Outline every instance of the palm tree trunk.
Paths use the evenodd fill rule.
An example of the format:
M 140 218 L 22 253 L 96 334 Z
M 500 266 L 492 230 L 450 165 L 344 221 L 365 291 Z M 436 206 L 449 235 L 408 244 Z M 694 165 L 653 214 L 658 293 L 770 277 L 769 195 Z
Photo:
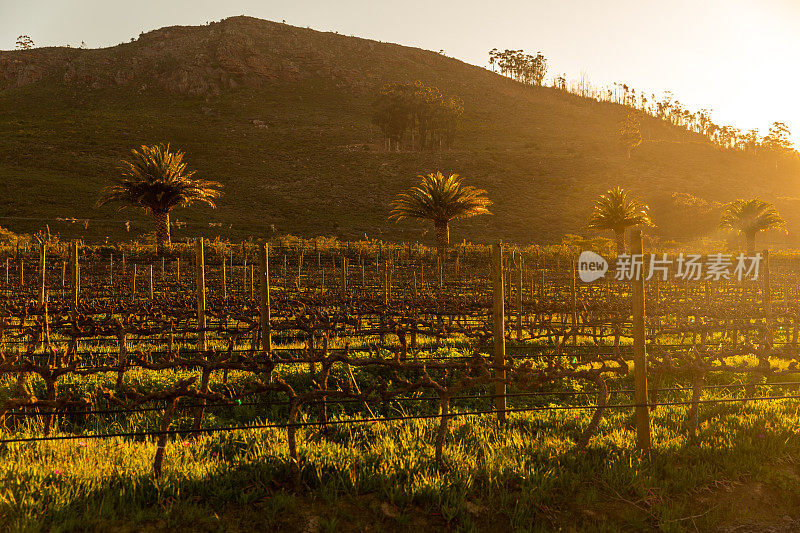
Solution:
M 748 256 L 755 256 L 755 242 L 756 232 L 746 233 L 746 251 Z
M 615 230 L 616 240 L 616 245 L 617 255 L 625 254 L 625 229 L 621 230 Z
M 166 247 L 172 244 L 171 243 L 169 217 L 169 212 L 163 211 L 153 211 L 153 214 L 155 222 L 155 228 L 158 254 L 163 255 Z
M 441 272 L 441 277 L 443 277 L 445 261 L 447 256 L 447 251 L 449 244 L 449 224 L 446 220 L 445 222 L 436 222 L 435 226 L 437 241 L 437 249 L 439 260 L 439 265 Z

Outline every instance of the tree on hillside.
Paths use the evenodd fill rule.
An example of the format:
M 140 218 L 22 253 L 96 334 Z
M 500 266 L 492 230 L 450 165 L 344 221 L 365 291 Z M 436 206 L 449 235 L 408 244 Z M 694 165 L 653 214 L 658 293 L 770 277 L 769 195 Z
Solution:
M 444 265 L 447 249 L 449 245 L 449 224 L 453 220 L 491 213 L 488 208 L 493 203 L 485 196 L 487 191 L 463 184 L 464 178 L 456 174 L 446 176 L 437 171 L 426 176 L 420 176 L 422 183 L 399 194 L 393 202 L 389 219 L 398 221 L 408 219 L 433 222 L 436 233 L 440 265 Z
M 195 171 L 187 171 L 187 165 L 183 161 L 184 153 L 180 151 L 171 151 L 169 145 L 160 144 L 151 146 L 144 145 L 132 151 L 130 159 L 121 161 L 121 175 L 112 179 L 112 184 L 104 188 L 97 203 L 99 207 L 111 202 L 123 203 L 120 209 L 130 206 L 140 207 L 151 213 L 154 218 L 158 253 L 163 254 L 166 247 L 171 244 L 169 216 L 172 209 L 179 207 L 187 207 L 196 202 L 204 203 L 215 209 L 215 200 L 221 197 L 222 192 L 217 190 L 223 186 L 219 182 L 194 179 Z
M 777 169 L 780 158 L 788 156 L 796 153 L 791 140 L 791 133 L 789 128 L 784 122 L 774 122 L 770 128 L 768 133 L 762 140 L 761 147 L 776 156 L 775 164 Z
M 629 112 L 619 125 L 619 131 L 620 139 L 627 152 L 627 158 L 630 159 L 631 151 L 642 143 L 642 138 L 640 128 L 640 123 L 637 117 L 633 112 Z
M 746 238 L 746 250 L 748 255 L 753 255 L 755 251 L 755 240 L 758 233 L 771 229 L 786 232 L 786 221 L 782 218 L 773 204 L 756 198 L 749 200 L 739 199 L 729 203 L 724 208 L 720 222 L 720 229 L 735 231 Z
M 460 118 L 463 114 L 463 103 L 458 96 L 444 97 L 437 87 L 425 85 L 418 81 L 413 83 L 393 83 L 385 85 L 381 90 L 374 103 L 373 122 L 379 126 L 389 142 L 389 149 L 398 149 L 406 134 L 410 135 L 410 149 L 433 149 L 452 146 Z
M 21 35 L 17 38 L 16 45 L 16 49 L 21 50 L 26 50 L 34 48 L 34 42 L 29 35 Z
M 636 225 L 649 226 L 654 225 L 649 215 L 649 207 L 632 198 L 629 192 L 620 187 L 616 187 L 599 196 L 594 205 L 594 210 L 589 219 L 589 228 L 597 231 L 610 230 L 615 233 L 618 254 L 624 253 L 625 247 L 625 233 L 628 227 Z
M 511 50 L 507 49 L 502 52 L 495 48 L 489 52 L 489 62 L 494 72 L 494 65 L 497 64 L 501 74 L 526 84 L 541 86 L 547 70 L 547 60 L 541 52 L 538 52 L 534 55 L 525 53 L 524 50 Z

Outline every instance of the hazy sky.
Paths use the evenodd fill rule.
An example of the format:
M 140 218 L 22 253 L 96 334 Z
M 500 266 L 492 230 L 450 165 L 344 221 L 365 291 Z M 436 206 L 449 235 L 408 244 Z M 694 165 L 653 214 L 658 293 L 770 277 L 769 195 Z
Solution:
M 89 48 L 116 45 L 146 31 L 169 25 L 193 25 L 241 14 L 322 30 L 444 51 L 449 55 L 477 65 L 487 65 L 487 51 L 494 47 L 542 51 L 549 59 L 548 79 L 559 72 L 574 80 L 584 70 L 595 84 L 604 85 L 616 80 L 656 94 L 668 89 L 690 109 L 711 108 L 716 122 L 746 128 L 759 127 L 763 135 L 774 120 L 787 121 L 800 145 L 800 0 L 521 0 L 517 1 L 433 0 L 223 0 L 0 0 L 0 49 L 12 49 L 18 34 L 29 34 L 38 46 L 86 43 Z

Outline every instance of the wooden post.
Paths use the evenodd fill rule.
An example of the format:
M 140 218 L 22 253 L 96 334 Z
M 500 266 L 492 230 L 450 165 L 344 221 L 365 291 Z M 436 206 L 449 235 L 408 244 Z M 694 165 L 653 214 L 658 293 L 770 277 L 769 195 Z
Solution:
M 138 271 L 138 265 L 134 262 L 133 269 L 132 282 L 131 301 L 134 302 L 136 301 L 136 282 Z
M 113 254 L 110 255 L 109 266 L 109 285 L 113 290 Z
M 774 321 L 773 316 L 773 311 L 771 287 L 769 249 L 762 252 L 762 258 L 763 264 L 760 268 L 762 279 L 762 297 L 766 323 L 765 340 L 765 344 L 771 347 L 774 343 L 773 332 Z
M 222 267 L 223 267 L 222 272 L 223 296 L 224 299 L 227 299 L 227 274 L 226 259 L 224 255 L 223 254 L 223 258 Z
M 242 297 L 246 299 L 247 289 L 247 259 L 245 251 L 245 244 L 246 243 L 242 242 L 243 267 L 242 278 L 243 286 Z
M 388 307 L 389 297 L 389 292 L 388 281 L 389 279 L 388 260 L 384 261 L 383 278 L 384 300 L 384 305 Z
M 633 335 L 635 396 L 635 413 L 637 429 L 637 447 L 642 450 L 649 451 L 651 443 L 647 382 L 647 362 L 645 342 L 645 299 L 644 276 L 642 271 L 638 277 L 632 281 L 633 285 L 632 297 Z M 633 257 L 643 257 L 643 247 L 641 229 L 633 228 L 631 236 L 631 252 Z
M 523 327 L 522 329 L 523 322 L 522 315 L 523 317 L 522 300 L 523 279 L 522 256 L 521 251 L 516 254 L 518 259 L 517 264 L 516 303 L 517 319 L 516 335 L 517 341 L 521 341 L 523 332 Z
M 196 255 L 196 287 L 197 309 L 198 335 L 198 351 L 206 351 L 206 336 L 205 331 L 206 323 L 205 308 L 206 310 L 205 287 L 204 256 L 204 245 L 203 238 L 201 237 L 196 239 L 196 245 L 195 249 Z
M 38 297 L 38 301 L 39 305 L 43 306 L 45 302 L 46 280 L 46 243 L 42 242 L 40 246 L 40 279 L 41 283 L 39 292 Z
M 260 245 L 260 267 L 259 271 L 260 291 L 260 321 L 262 341 L 262 350 L 269 352 L 272 350 L 271 333 L 270 283 L 269 276 L 269 245 L 265 242 Z
M 573 340 L 573 346 L 577 346 L 577 329 L 578 325 L 577 312 L 577 298 L 576 275 L 576 258 L 571 256 L 571 325 L 573 329 L 572 342 Z
M 80 282 L 79 249 L 77 241 L 71 244 L 71 263 L 72 287 L 73 291 L 72 298 L 72 307 L 74 311 L 77 311 L 78 302 L 79 300 Z
M 346 296 L 347 290 L 347 258 L 343 256 L 342 263 L 342 294 Z
M 153 266 L 152 263 L 149 267 L 149 296 L 151 301 L 153 300 L 154 296 L 154 287 L 153 270 Z
M 505 362 L 504 314 L 503 256 L 502 251 L 502 243 L 492 244 L 492 270 L 493 292 L 493 325 L 495 377 L 505 381 L 506 374 L 504 368 Z M 495 401 L 499 422 L 506 422 L 506 384 L 502 382 L 496 382 Z
M 24 287 L 24 259 L 20 257 L 19 262 L 19 270 L 20 288 Z

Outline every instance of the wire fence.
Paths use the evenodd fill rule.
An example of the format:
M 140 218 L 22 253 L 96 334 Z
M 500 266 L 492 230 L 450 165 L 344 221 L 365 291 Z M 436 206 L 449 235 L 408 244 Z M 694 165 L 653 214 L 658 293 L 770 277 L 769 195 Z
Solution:
M 159 446 L 153 469 L 159 474 L 167 437 L 242 430 L 285 429 L 293 467 L 297 466 L 297 429 L 412 420 L 436 420 L 435 460 L 442 462 L 449 420 L 464 416 L 494 416 L 503 422 L 508 414 L 587 409 L 593 415 L 575 445 L 586 447 L 608 409 L 636 409 L 643 402 L 610 402 L 614 396 L 631 395 L 633 320 L 631 283 L 610 278 L 587 284 L 577 281 L 574 255 L 544 256 L 514 249 L 500 265 L 503 294 L 502 335 L 496 335 L 497 305 L 490 258 L 485 248 L 464 246 L 445 261 L 420 248 L 382 245 L 330 249 L 276 248 L 263 260 L 255 244 L 212 246 L 195 260 L 187 247 L 166 258 L 120 256 L 101 248 L 41 247 L 35 255 L 11 252 L 0 260 L 0 376 L 8 393 L 0 406 L 4 444 L 92 438 L 157 438 Z M 798 349 L 800 285 L 797 274 L 800 259 L 770 259 L 758 280 L 648 281 L 645 301 L 649 408 L 689 406 L 687 432 L 696 436 L 700 405 L 795 400 L 800 364 Z M 89 418 L 100 421 L 135 413 L 153 413 L 156 429 L 87 433 Z M 253 409 L 249 424 L 210 424 L 206 415 L 211 409 Z M 375 416 L 370 406 L 429 405 L 411 414 Z M 745 390 L 741 397 L 702 399 L 703 390 Z M 92 377 L 102 383 L 92 394 L 77 394 L 76 382 Z M 141 375 L 167 376 L 154 387 L 141 388 Z M 659 395 L 690 393 L 692 398 L 658 400 Z M 500 359 L 494 349 L 500 336 L 506 345 Z M 34 428 L 42 434 L 20 436 Z

